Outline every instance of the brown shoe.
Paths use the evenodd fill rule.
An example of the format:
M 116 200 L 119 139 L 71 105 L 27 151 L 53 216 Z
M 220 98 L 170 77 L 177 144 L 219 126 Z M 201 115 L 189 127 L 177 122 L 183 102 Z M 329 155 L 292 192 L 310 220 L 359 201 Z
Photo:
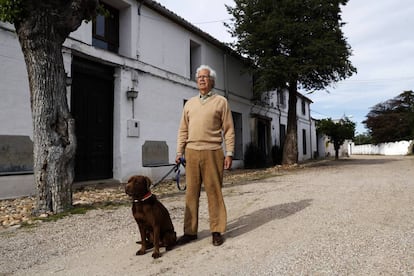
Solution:
M 179 238 L 176 243 L 178 245 L 183 245 L 188 243 L 197 239 L 197 235 L 193 235 L 185 234 Z
M 212 242 L 214 246 L 219 246 L 223 244 L 224 240 L 221 234 L 217 232 L 213 232 L 212 235 Z

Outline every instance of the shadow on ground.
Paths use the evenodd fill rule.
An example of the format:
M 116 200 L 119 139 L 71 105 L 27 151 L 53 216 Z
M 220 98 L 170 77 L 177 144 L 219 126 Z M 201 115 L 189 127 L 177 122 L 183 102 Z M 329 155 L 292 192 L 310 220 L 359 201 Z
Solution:
M 313 199 L 305 199 L 300 201 L 281 204 L 258 210 L 229 222 L 228 225 L 228 230 L 226 233 L 226 237 L 236 237 L 242 235 L 255 229 L 271 221 L 278 219 L 282 219 L 292 215 L 310 206 Z

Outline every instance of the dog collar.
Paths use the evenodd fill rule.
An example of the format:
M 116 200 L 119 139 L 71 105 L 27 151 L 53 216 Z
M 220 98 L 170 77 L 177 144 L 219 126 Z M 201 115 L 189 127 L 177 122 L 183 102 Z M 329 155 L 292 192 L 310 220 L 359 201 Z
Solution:
M 133 202 L 135 203 L 144 201 L 150 198 L 152 195 L 151 191 L 149 191 L 143 198 L 139 200 L 140 199 L 134 199 Z

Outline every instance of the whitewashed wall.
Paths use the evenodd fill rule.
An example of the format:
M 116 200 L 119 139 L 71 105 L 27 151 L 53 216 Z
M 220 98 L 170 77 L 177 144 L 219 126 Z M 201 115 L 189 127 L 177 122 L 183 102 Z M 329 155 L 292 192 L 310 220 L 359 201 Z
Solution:
M 318 142 L 319 152 L 319 157 L 335 157 L 335 151 L 333 143 L 329 142 L 329 138 L 328 137 L 324 135 L 320 135 Z M 350 150 L 349 152 L 350 144 L 353 142 L 350 140 L 345 140 L 345 141 L 340 147 L 338 153 L 339 157 L 349 157 L 350 155 Z
M 0 135 L 20 135 L 33 137 L 33 129 L 32 125 L 29 87 L 25 63 L 18 39 L 14 31 L 14 27 L 10 24 L 0 22 L 0 93 L 1 97 L 0 104 Z
M 224 62 L 224 51 L 203 38 L 143 5 L 141 11 L 141 16 L 137 14 L 138 5 L 136 1 L 108 1 L 120 9 L 120 54 L 111 53 L 91 46 L 92 40 L 92 22 L 84 22 L 77 31 L 72 33 L 64 44 L 64 60 L 66 73 L 71 76 L 71 64 L 73 56 L 81 54 L 96 61 L 111 65 L 115 68 L 114 83 L 114 103 L 113 172 L 114 178 L 123 181 L 132 174 L 140 173 L 152 176 L 155 180 L 171 167 L 152 169 L 142 167 L 142 145 L 148 140 L 166 141 L 169 148 L 169 162 L 174 163 L 176 148 L 176 136 L 184 100 L 198 94 L 195 82 L 191 80 L 189 64 L 190 60 L 190 40 L 197 41 L 202 49 L 201 58 L 202 63 L 211 65 L 217 72 L 216 92 L 222 95 L 229 91 L 229 99 L 232 110 L 242 114 L 243 122 L 243 142 L 247 144 L 250 140 L 249 120 L 251 84 L 250 79 L 245 75 L 240 75 L 242 62 L 231 56 L 226 57 L 228 63 L 226 68 Z M 27 75 L 22 53 L 13 26 L 5 23 L 0 23 L 0 55 L 1 59 L 0 90 L 5 97 L 0 102 L 0 134 L 32 135 L 32 125 Z M 135 117 L 140 123 L 140 137 L 127 137 L 127 121 L 133 117 L 131 108 L 134 103 Z M 125 94 L 132 86 L 139 91 L 139 97 L 133 102 L 128 100 Z M 227 83 L 223 77 L 227 73 Z M 69 99 L 71 91 L 69 86 L 68 91 Z M 236 161 L 235 166 L 243 164 Z
M 176 136 L 184 100 L 198 94 L 196 84 L 190 75 L 190 40 L 200 44 L 201 53 L 200 61 L 213 67 L 217 72 L 216 92 L 222 95 L 228 94 L 231 110 L 242 114 L 242 132 L 244 145 L 251 143 L 251 77 L 244 73 L 244 62 L 233 55 L 229 55 L 226 50 L 196 33 L 161 15 L 143 4 L 139 15 L 137 11 L 139 2 L 132 0 L 111 0 L 106 2 L 120 9 L 120 42 L 119 55 L 92 46 L 92 22 L 84 22 L 76 32 L 71 33 L 69 38 L 65 41 L 63 49 L 66 74 L 71 75 L 71 64 L 73 56 L 82 56 L 114 67 L 114 104 L 113 171 L 114 179 L 124 181 L 132 174 L 145 174 L 155 179 L 163 175 L 170 167 L 154 169 L 142 167 L 142 145 L 148 140 L 166 141 L 169 148 L 169 162 L 174 162 L 176 150 Z M 0 22 L 0 91 L 3 97 L 0 103 L 0 134 L 26 135 L 32 137 L 32 126 L 29 91 L 25 64 L 17 38 L 12 25 Z M 272 119 L 272 143 L 279 139 L 279 123 L 287 125 L 287 110 L 280 110 L 273 108 L 270 112 Z M 134 118 L 140 122 L 140 137 L 127 137 L 127 121 L 133 118 L 132 109 L 134 103 Z M 301 128 L 312 129 L 307 117 L 299 117 L 298 132 L 301 137 Z M 126 91 L 133 87 L 139 91 L 138 98 L 133 102 L 127 99 Z M 306 156 L 300 155 L 299 160 L 311 158 L 314 141 L 310 137 L 307 145 L 313 145 Z M 236 159 L 234 166 L 239 167 L 244 164 Z M 298 102 L 298 112 L 302 108 Z M 68 99 L 71 92 L 68 86 Z
M 408 141 L 401 141 L 397 142 L 383 143 L 376 145 L 371 144 L 359 145 L 355 145 L 354 143 L 350 144 L 349 150 L 350 154 L 357 155 L 405 155 L 413 153 L 413 140 Z

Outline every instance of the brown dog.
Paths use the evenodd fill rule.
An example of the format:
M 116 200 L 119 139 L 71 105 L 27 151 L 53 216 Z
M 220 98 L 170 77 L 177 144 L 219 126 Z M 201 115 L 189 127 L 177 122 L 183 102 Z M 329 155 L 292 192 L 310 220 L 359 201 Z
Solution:
M 142 255 L 146 253 L 146 250 L 154 246 L 152 257 L 157 258 L 161 257 L 159 249 L 160 247 L 166 247 L 166 250 L 171 250 L 176 243 L 176 234 L 168 211 L 162 203 L 158 201 L 155 195 L 151 193 L 150 188 L 152 182 L 148 177 L 139 175 L 130 177 L 124 191 L 133 198 L 132 212 L 139 228 L 141 239 L 141 248 L 136 253 L 136 255 Z

